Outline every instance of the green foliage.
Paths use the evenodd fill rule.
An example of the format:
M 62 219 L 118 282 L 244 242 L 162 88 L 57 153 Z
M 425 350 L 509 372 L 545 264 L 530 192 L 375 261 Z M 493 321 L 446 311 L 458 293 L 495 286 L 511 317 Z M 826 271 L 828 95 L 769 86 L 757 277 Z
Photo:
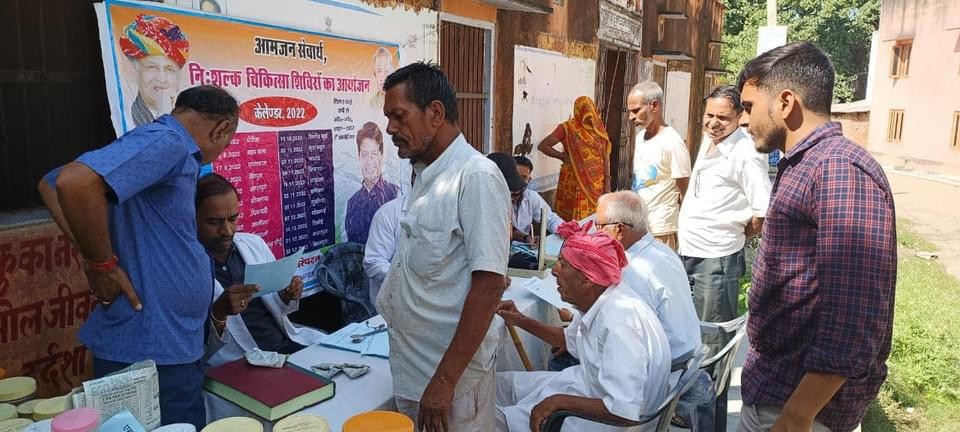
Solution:
M 956 312 L 960 307 L 960 281 L 948 274 L 939 263 L 914 257 L 916 250 L 932 250 L 932 246 L 911 230 L 908 225 L 898 223 L 898 242 L 901 246 L 897 280 L 895 314 L 892 349 L 888 362 L 889 374 L 880 397 L 864 421 L 864 430 L 914 430 L 953 431 L 960 422 L 960 331 L 960 316 Z
M 778 24 L 788 26 L 788 42 L 809 41 L 818 45 L 831 57 L 837 72 L 837 78 L 834 93 L 836 102 L 845 102 L 853 99 L 857 76 L 865 76 L 868 67 L 871 34 L 879 26 L 880 0 L 778 0 Z M 734 75 L 729 77 L 732 81 L 746 63 L 755 56 L 758 30 L 759 26 L 766 25 L 766 0 L 721 0 L 726 7 L 724 38 L 725 45 L 722 54 L 722 68 L 732 71 Z

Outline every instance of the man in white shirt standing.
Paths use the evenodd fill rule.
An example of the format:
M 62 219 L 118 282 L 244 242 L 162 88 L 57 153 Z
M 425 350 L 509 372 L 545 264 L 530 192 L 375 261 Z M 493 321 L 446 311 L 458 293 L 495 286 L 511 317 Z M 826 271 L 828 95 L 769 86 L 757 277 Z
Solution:
M 596 227 L 621 243 L 626 253 L 628 264 L 623 270 L 621 286 L 627 287 L 656 313 L 669 341 L 672 361 L 677 361 L 691 354 L 701 343 L 699 320 L 691 298 L 689 282 L 683 264 L 677 254 L 664 244 L 656 242 L 648 230 L 647 212 L 642 199 L 630 190 L 604 194 L 598 200 Z
M 662 111 L 663 91 L 659 84 L 652 82 L 645 82 L 635 85 L 628 96 L 627 103 L 631 119 L 638 129 L 634 149 L 632 190 L 638 193 L 645 201 L 649 214 L 650 231 L 656 239 L 676 251 L 678 247 L 677 233 L 680 205 L 686 191 L 691 170 L 689 151 L 682 138 L 676 130 L 665 124 Z
M 760 233 L 772 186 L 768 177 L 766 157 L 755 150 L 753 140 L 737 126 L 743 110 L 738 89 L 733 86 L 722 86 L 717 88 L 705 99 L 704 136 L 691 177 L 691 186 L 684 200 L 680 215 L 679 226 L 680 253 L 693 288 L 695 305 L 701 321 L 724 322 L 737 318 L 739 282 L 745 271 L 744 246 L 747 240 Z
M 387 130 L 401 158 L 410 159 L 417 177 L 400 220 L 402 232 L 396 255 L 377 300 L 377 308 L 388 324 L 394 395 L 398 410 L 416 420 L 418 431 L 486 431 L 494 429 L 495 397 L 494 363 L 499 332 L 490 325 L 505 286 L 510 230 L 510 204 L 508 188 L 496 165 L 474 149 L 465 139 L 457 126 L 458 115 L 455 91 L 437 65 L 416 62 L 395 71 L 385 81 L 384 115 L 388 118 Z

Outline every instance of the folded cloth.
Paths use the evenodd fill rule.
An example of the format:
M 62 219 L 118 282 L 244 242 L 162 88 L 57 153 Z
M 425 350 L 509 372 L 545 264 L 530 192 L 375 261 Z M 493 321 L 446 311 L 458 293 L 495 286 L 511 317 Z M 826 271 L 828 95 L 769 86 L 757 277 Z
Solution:
M 270 351 L 263 351 L 259 349 L 254 349 L 245 353 L 245 357 L 248 363 L 254 366 L 277 368 L 283 368 L 288 356 L 286 355 Z
M 312 366 L 312 369 L 320 375 L 328 379 L 331 379 L 338 374 L 342 372 L 352 379 L 362 376 L 369 372 L 370 367 L 366 364 L 346 363 L 337 364 L 325 363 L 322 363 Z

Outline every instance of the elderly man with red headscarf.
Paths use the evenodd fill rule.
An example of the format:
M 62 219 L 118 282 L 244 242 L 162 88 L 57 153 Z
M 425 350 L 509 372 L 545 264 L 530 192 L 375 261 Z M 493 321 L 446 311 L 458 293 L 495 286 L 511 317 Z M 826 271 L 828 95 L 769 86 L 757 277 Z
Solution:
M 497 403 L 498 429 L 502 431 L 539 431 L 541 423 L 554 411 L 565 410 L 626 425 L 619 428 L 572 417 L 564 422 L 563 430 L 618 431 L 646 431 L 646 426 L 627 427 L 642 416 L 654 413 L 668 391 L 671 356 L 668 340 L 654 312 L 620 283 L 622 270 L 627 261 L 622 245 L 604 233 L 587 233 L 592 223 L 580 228 L 576 222 L 567 222 L 557 230 L 566 238 L 553 271 L 562 299 L 575 307 L 580 313 L 566 329 L 546 325 L 519 313 L 512 301 L 501 302 L 497 312 L 508 325 L 518 326 L 553 345 L 564 348 L 582 362 L 558 372 L 507 372 L 498 375 Z
M 138 94 L 131 106 L 130 113 L 136 127 L 153 121 L 157 118 L 172 111 L 179 89 L 180 71 L 186 62 L 189 54 L 189 41 L 178 25 L 164 17 L 140 14 L 124 29 L 119 41 L 120 47 L 125 56 L 132 61 L 136 75 Z

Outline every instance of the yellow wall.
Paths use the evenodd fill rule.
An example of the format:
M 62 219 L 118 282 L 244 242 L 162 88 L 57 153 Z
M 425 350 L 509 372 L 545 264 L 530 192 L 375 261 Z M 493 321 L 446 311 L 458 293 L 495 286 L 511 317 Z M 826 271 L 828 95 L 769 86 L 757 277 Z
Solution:
M 440 7 L 441 12 L 444 12 L 459 16 L 493 23 L 496 22 L 497 10 L 495 7 L 482 3 L 476 0 L 442 0 Z

